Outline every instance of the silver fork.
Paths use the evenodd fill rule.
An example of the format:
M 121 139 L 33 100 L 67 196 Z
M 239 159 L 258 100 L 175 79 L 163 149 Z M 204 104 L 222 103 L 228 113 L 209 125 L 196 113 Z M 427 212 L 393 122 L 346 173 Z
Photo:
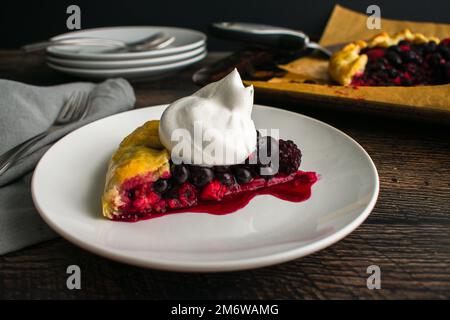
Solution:
M 71 94 L 69 98 L 60 111 L 57 117 L 51 127 L 45 131 L 25 141 L 9 150 L 0 156 L 0 176 L 9 169 L 9 168 L 37 142 L 45 137 L 56 129 L 68 124 L 82 119 L 87 115 L 89 104 L 89 94 L 85 92 L 80 92 L 78 91 Z

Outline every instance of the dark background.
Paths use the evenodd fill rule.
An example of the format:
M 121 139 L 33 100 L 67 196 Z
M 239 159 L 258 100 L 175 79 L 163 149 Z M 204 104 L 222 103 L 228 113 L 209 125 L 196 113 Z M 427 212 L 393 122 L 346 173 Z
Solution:
M 314 39 L 319 38 L 333 7 L 337 3 L 364 13 L 368 5 L 376 4 L 381 7 L 382 16 L 387 18 L 450 23 L 450 0 L 411 0 L 407 1 L 389 0 L 378 1 L 372 0 L 344 0 L 340 1 L 318 0 L 223 0 L 219 1 L 177 0 L 156 1 L 148 0 L 128 0 L 124 1 L 100 0 L 69 1 L 65 0 L 55 1 L 45 1 L 3 0 L 0 5 L 0 38 L 2 47 L 13 48 L 29 42 L 46 39 L 57 34 L 67 32 L 66 25 L 67 14 L 65 9 L 71 4 L 76 4 L 81 7 L 81 29 L 104 26 L 137 25 L 162 25 L 187 27 L 205 31 L 208 25 L 213 22 L 230 20 L 266 23 L 300 29 L 306 32 Z M 228 43 L 210 38 L 209 49 L 227 49 Z

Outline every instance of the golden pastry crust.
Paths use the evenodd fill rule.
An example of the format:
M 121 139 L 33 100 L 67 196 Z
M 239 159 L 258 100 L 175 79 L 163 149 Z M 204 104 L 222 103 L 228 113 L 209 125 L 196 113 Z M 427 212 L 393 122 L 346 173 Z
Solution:
M 343 85 L 347 85 L 351 84 L 352 78 L 358 74 L 363 73 L 368 60 L 367 55 L 361 54 L 361 50 L 367 47 L 381 47 L 385 48 L 397 44 L 403 40 L 407 40 L 413 43 L 418 44 L 426 43 L 430 41 L 435 41 L 437 44 L 441 41 L 435 37 L 427 37 L 420 33 L 412 33 L 409 29 L 405 29 L 391 36 L 387 32 L 383 32 L 371 38 L 368 42 L 361 40 L 356 41 L 347 45 L 342 49 L 334 53 L 330 59 L 329 68 L 329 73 L 333 80 Z
M 113 215 L 118 213 L 118 208 L 122 205 L 121 196 L 120 196 L 122 184 L 128 180 L 138 177 L 144 177 L 149 182 L 158 180 L 162 176 L 170 174 L 170 154 L 161 144 L 158 133 L 159 121 L 153 120 L 147 122 L 142 126 L 135 130 L 122 141 L 118 149 L 114 154 L 109 164 L 106 179 L 105 188 L 102 200 L 103 215 L 111 219 Z
M 360 54 L 360 51 L 367 46 L 366 42 L 362 41 L 357 41 L 347 45 L 339 51 L 333 54 L 331 58 L 330 57 L 329 71 L 331 78 L 336 81 L 343 85 L 349 85 L 351 82 L 354 75 L 364 72 L 365 67 L 369 58 L 364 54 Z

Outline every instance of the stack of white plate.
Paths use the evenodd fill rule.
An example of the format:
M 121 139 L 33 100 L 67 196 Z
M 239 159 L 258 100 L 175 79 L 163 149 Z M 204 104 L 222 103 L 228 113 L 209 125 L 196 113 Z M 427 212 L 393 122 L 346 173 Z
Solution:
M 87 37 L 119 40 L 129 43 L 137 42 L 157 33 L 161 32 L 174 37 L 174 41 L 168 46 L 161 49 L 138 52 L 105 52 L 105 47 L 87 46 L 52 46 L 47 48 L 47 64 L 53 69 L 82 78 L 101 79 L 113 77 L 123 77 L 131 79 L 152 77 L 174 72 L 202 60 L 206 55 L 206 37 L 202 32 L 172 27 L 158 27 L 144 26 L 142 27 L 119 27 L 88 29 L 64 34 L 51 39 L 56 40 L 75 37 Z

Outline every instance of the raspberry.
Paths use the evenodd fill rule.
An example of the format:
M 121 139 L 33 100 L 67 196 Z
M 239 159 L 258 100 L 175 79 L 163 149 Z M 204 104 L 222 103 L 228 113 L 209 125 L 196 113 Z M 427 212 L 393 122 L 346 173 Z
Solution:
M 445 38 L 447 39 L 443 39 L 440 43 L 442 45 L 450 45 L 450 38 Z
M 403 44 L 398 46 L 400 47 L 400 48 L 402 52 L 405 52 L 410 51 L 411 48 L 410 48 L 409 44 Z
M 153 205 L 157 203 L 161 199 L 159 195 L 153 192 L 149 192 L 145 195 L 141 195 L 135 199 L 132 203 L 133 207 L 142 212 L 142 211 L 151 210 Z
M 178 193 L 179 200 L 183 206 L 192 206 L 196 204 L 197 202 L 197 191 L 195 187 L 191 184 L 189 183 L 185 183 L 180 186 Z
M 174 209 L 181 208 L 181 205 L 179 200 L 174 198 L 170 199 L 167 200 L 167 205 L 170 209 Z
M 382 49 L 371 49 L 366 52 L 367 55 L 369 60 L 373 60 L 374 61 L 380 58 L 384 57 L 385 53 L 386 52 Z
M 217 180 L 213 180 L 204 187 L 200 195 L 200 199 L 203 200 L 209 200 L 220 201 L 223 197 L 227 189 L 225 186 L 218 181 Z
M 161 199 L 161 200 L 154 204 L 153 207 L 153 211 L 159 213 L 165 213 L 166 211 L 166 206 L 167 204 L 165 200 Z
M 300 165 L 301 161 L 301 157 L 302 155 L 300 150 L 295 143 L 291 140 L 286 141 L 281 139 L 279 141 L 279 167 L 280 171 L 284 173 L 289 174 L 296 172 Z

